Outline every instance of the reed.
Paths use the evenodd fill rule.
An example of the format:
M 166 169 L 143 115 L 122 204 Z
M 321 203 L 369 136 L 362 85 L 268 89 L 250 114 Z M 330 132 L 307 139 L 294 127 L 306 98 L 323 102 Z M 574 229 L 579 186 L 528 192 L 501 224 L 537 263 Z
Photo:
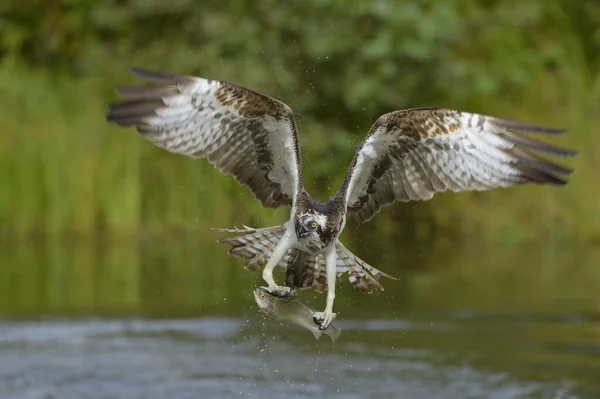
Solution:
M 18 238 L 37 236 L 56 238 L 72 235 L 94 237 L 103 234 L 118 238 L 206 231 L 211 227 L 224 227 L 236 224 L 269 225 L 282 223 L 287 211 L 264 210 L 246 189 L 241 187 L 230 177 L 219 174 L 208 163 L 179 157 L 158 149 L 141 139 L 132 129 L 128 131 L 110 126 L 104 120 L 106 105 L 112 98 L 111 89 L 118 77 L 104 77 L 111 82 L 88 76 L 70 78 L 24 67 L 17 63 L 7 61 L 0 65 L 0 109 L 3 131 L 0 137 L 0 229 L 5 235 Z M 557 139 L 558 143 L 580 151 L 580 155 L 566 162 L 576 170 L 569 185 L 562 188 L 529 186 L 484 193 L 443 194 L 426 203 L 399 205 L 384 211 L 385 216 L 376 219 L 375 239 L 392 245 L 390 233 L 402 228 L 410 237 L 422 239 L 467 239 L 477 237 L 499 238 L 515 242 L 555 239 L 589 239 L 598 237 L 600 230 L 600 186 L 596 172 L 600 167 L 600 114 L 600 74 L 585 69 L 574 53 L 573 61 L 557 73 L 540 72 L 525 92 L 509 94 L 506 98 L 461 104 L 465 108 L 548 125 L 571 127 L 571 134 Z M 327 198 L 341 181 L 347 162 L 330 162 L 331 158 L 322 156 L 333 153 L 345 159 L 355 144 L 344 132 L 336 131 L 319 145 L 307 138 L 322 137 L 323 126 L 304 118 L 301 134 L 306 167 L 307 186 L 320 198 Z

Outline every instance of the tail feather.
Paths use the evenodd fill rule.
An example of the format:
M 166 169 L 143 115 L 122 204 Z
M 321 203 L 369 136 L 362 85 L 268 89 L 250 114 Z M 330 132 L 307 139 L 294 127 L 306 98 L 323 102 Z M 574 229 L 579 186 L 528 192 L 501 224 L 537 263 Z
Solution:
M 302 252 L 296 249 L 292 249 L 288 251 L 285 268 L 286 276 L 286 285 L 290 287 L 292 290 L 309 288 L 313 285 L 314 277 L 314 257 L 304 252 Z
M 282 237 L 286 229 L 285 225 L 262 228 L 253 228 L 244 226 L 240 229 L 213 229 L 213 231 L 233 233 L 237 236 L 223 237 L 217 241 L 232 246 L 228 252 L 232 255 L 247 259 L 246 269 L 256 271 L 261 269 L 272 255 L 274 248 Z M 326 261 L 323 254 L 311 255 L 292 248 L 283 256 L 278 265 L 286 271 L 286 284 L 293 289 L 303 289 L 312 288 L 319 292 L 327 292 L 327 282 Z M 364 292 L 383 291 L 384 289 L 379 281 L 382 276 L 394 280 L 397 279 L 371 266 L 353 254 L 338 240 L 335 245 L 337 254 L 336 265 L 336 271 L 338 277 L 347 272 L 350 283 L 358 290 Z
M 276 226 L 264 228 L 252 228 L 243 225 L 242 229 L 235 228 L 233 229 L 214 229 L 212 231 L 242 234 L 237 236 L 225 237 L 218 240 L 219 243 L 224 243 L 231 246 L 229 253 L 234 256 L 242 257 L 248 260 L 245 267 L 249 270 L 255 271 L 260 269 L 268 260 L 275 246 L 284 234 L 286 227 L 285 225 Z
M 379 280 L 382 276 L 396 281 L 396 278 L 381 271 L 373 267 L 354 255 L 338 240 L 336 244 L 337 259 L 336 260 L 337 278 L 347 272 L 350 283 L 358 290 L 362 292 L 372 293 L 374 291 L 383 291 L 384 289 Z M 306 282 L 305 287 L 314 289 L 318 292 L 327 292 L 326 266 L 325 257 L 321 254 L 318 255 L 307 257 L 305 269 L 314 268 L 314 273 L 312 284 Z
M 328 286 L 327 287 L 327 282 L 326 263 L 325 258 L 322 254 L 318 254 L 320 255 L 315 256 L 314 269 L 315 267 L 314 276 L 314 280 L 312 286 L 317 292 L 321 293 L 326 291 Z
M 396 280 L 396 278 L 385 273 L 371 266 L 356 256 L 351 252 L 338 240 L 336 243 L 338 274 L 348 272 L 348 277 L 350 282 L 357 290 L 370 293 L 378 290 L 383 291 L 384 289 L 379 280 L 382 276 L 391 279 Z

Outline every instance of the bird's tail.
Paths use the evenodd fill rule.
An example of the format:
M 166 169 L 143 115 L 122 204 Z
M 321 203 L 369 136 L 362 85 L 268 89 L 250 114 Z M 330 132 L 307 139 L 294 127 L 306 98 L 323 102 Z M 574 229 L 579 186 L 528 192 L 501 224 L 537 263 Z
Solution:
M 327 291 L 327 280 L 326 261 L 323 254 L 312 255 L 304 253 L 296 249 L 290 249 L 278 264 L 286 270 L 286 283 L 292 290 L 312 288 L 319 292 L 323 292 Z M 368 264 L 353 254 L 338 240 L 336 243 L 336 273 L 338 278 L 347 272 L 350 283 L 359 291 L 370 293 L 374 291 L 383 291 L 384 289 L 379 281 L 380 277 L 384 277 L 396 280 L 396 278 L 384 273 Z
M 243 228 L 225 229 L 213 229 L 213 231 L 231 233 L 236 233 L 236 236 L 220 238 L 218 242 L 230 245 L 229 254 L 247 259 L 246 269 L 256 271 L 263 268 L 273 254 L 273 250 L 284 234 L 287 226 L 283 225 L 264 228 L 253 228 L 243 225 Z M 282 257 L 278 264 L 286 273 L 286 283 L 292 290 L 309 288 L 313 287 L 319 291 L 323 291 L 326 287 L 325 258 L 321 255 L 310 255 L 291 247 Z
M 256 271 L 261 269 L 272 255 L 274 248 L 285 233 L 286 224 L 263 228 L 254 228 L 248 227 L 229 229 L 213 229 L 213 231 L 231 233 L 237 233 L 235 236 L 220 238 L 218 242 L 230 245 L 229 254 L 247 259 L 246 269 Z M 283 256 L 278 265 L 286 271 L 286 284 L 293 289 L 303 289 L 312 288 L 319 292 L 327 291 L 326 272 L 326 264 L 324 254 L 309 255 L 292 248 Z M 338 240 L 335 245 L 337 254 L 336 265 L 338 277 L 347 272 L 350 283 L 358 290 L 364 292 L 383 291 L 383 287 L 378 280 L 382 277 L 397 279 L 371 266 L 353 254 Z
M 382 276 L 391 279 L 396 280 L 396 278 L 377 269 L 368 264 L 356 256 L 351 252 L 337 239 L 336 244 L 337 260 L 336 258 L 338 275 L 347 271 L 350 283 L 359 291 L 370 293 L 374 291 L 383 291 L 384 289 L 379 280 Z
M 229 254 L 247 259 L 246 269 L 254 271 L 258 270 L 264 266 L 272 254 L 274 248 L 283 235 L 286 229 L 286 224 L 282 225 L 264 228 L 253 228 L 246 226 L 240 229 L 236 228 L 232 229 L 213 229 L 213 231 L 221 232 L 234 233 L 239 235 L 219 239 L 218 242 L 227 244 L 231 246 Z

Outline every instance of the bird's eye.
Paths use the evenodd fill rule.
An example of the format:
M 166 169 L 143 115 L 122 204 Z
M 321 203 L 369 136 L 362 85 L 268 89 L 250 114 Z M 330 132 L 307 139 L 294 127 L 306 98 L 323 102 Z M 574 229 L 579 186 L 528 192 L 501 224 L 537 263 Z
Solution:
M 260 295 L 261 299 L 264 299 L 265 298 L 265 294 L 263 293 Z
M 317 223 L 318 222 L 315 221 L 311 222 L 310 227 L 314 229 L 315 228 L 317 227 Z

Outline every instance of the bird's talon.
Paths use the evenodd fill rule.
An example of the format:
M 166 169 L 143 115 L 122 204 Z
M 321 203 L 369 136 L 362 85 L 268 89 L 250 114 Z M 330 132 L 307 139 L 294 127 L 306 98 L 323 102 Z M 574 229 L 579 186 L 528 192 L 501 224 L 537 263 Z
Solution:
M 320 323 L 319 329 L 322 330 L 326 329 L 336 317 L 336 313 L 326 311 L 324 312 L 316 312 L 313 314 L 313 318 L 319 325 Z
M 290 294 L 291 290 L 290 287 L 282 286 L 272 286 L 268 287 L 263 287 L 264 289 L 272 295 L 284 298 L 287 298 Z

